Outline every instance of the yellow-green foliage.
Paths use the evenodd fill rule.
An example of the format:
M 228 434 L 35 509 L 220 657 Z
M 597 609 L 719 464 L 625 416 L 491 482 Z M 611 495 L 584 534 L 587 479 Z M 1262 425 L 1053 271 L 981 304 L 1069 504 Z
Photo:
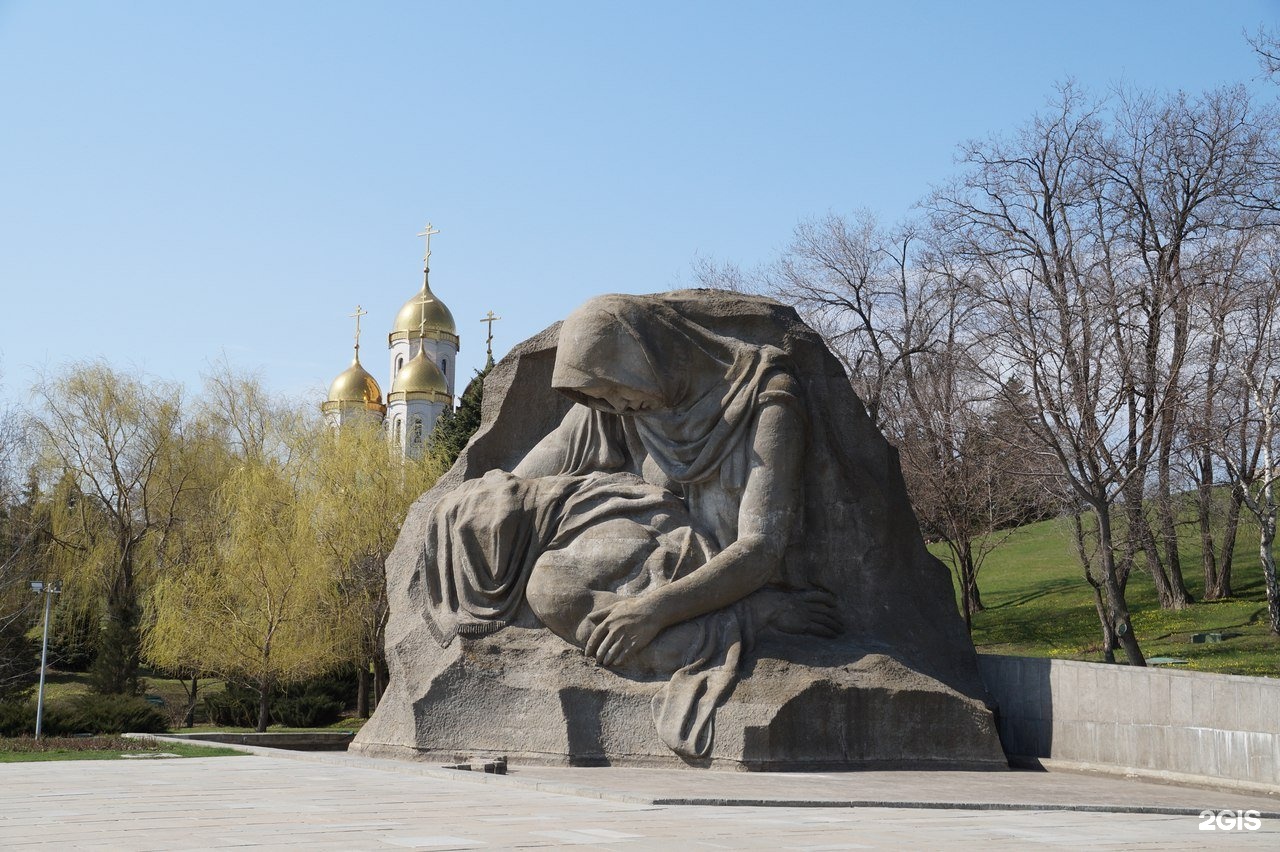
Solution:
M 144 640 L 143 654 L 151 664 L 173 670 L 186 668 L 253 685 L 301 680 L 350 660 L 366 664 L 379 647 L 386 613 L 384 565 L 409 505 L 437 479 L 440 465 L 429 456 L 425 461 L 401 460 L 377 424 L 347 426 L 338 432 L 285 408 L 270 406 L 250 388 L 223 376 L 221 404 L 206 416 L 210 455 L 223 459 L 209 466 L 225 471 L 225 480 L 206 510 L 191 518 L 178 550 L 169 557 L 173 569 L 155 584 L 150 600 L 151 624 Z
M 388 442 L 384 430 L 375 424 L 349 424 L 336 433 L 327 432 L 317 441 L 313 472 L 315 496 L 314 526 L 329 564 L 337 577 L 345 617 L 358 632 L 351 653 L 352 660 L 363 665 L 381 648 L 381 629 L 386 617 L 384 566 L 410 505 L 437 480 L 442 466 L 431 453 L 422 460 L 404 459 Z
M 46 557 L 50 575 L 64 578 L 65 603 L 93 604 L 110 591 L 131 595 L 135 585 L 144 587 L 163 561 L 160 555 L 178 524 L 180 508 L 197 482 L 191 472 L 200 460 L 187 441 L 179 388 L 114 369 L 101 361 L 73 364 L 59 377 L 36 386 L 42 401 L 41 416 L 33 421 L 38 453 L 37 466 L 50 500 L 45 504 L 54 543 Z
M 156 665 L 174 669 L 187 666 L 234 680 L 262 685 L 302 680 L 331 668 L 341 658 L 346 641 L 346 627 L 340 613 L 337 579 L 321 548 L 314 527 L 317 500 L 307 478 L 310 456 L 308 445 L 316 435 L 302 430 L 292 443 L 296 451 L 285 458 L 246 459 L 223 484 L 213 507 L 222 536 L 185 570 L 158 582 L 152 594 L 151 609 L 154 619 L 144 641 L 144 655 Z

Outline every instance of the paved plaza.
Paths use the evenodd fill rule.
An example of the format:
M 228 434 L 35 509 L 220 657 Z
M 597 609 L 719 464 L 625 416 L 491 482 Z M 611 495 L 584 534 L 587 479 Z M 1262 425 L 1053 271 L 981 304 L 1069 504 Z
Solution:
M 242 757 L 1 764 L 0 769 L 0 848 L 134 850 L 306 848 L 324 850 L 579 848 L 590 849 L 775 849 L 818 850 L 884 848 L 1280 848 L 1280 799 L 1074 773 L 994 772 L 733 773 L 625 768 L 576 769 L 512 767 L 509 776 L 495 776 L 333 753 L 304 753 L 256 749 Z M 1257 830 L 1201 830 L 1201 810 L 1259 810 Z

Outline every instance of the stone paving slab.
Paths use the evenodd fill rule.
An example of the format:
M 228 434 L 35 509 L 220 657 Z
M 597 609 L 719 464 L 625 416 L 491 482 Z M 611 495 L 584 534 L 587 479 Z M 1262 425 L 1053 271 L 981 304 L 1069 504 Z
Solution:
M 928 808 L 903 806 L 903 801 L 932 802 L 940 790 L 959 803 L 990 799 L 996 782 L 1006 794 L 1035 787 L 1046 802 L 1087 804 L 1099 795 L 1093 786 L 1137 784 L 1130 807 L 1154 800 L 1201 808 L 1246 807 L 1245 797 L 1113 779 L 1040 773 L 833 773 L 794 775 L 617 769 L 544 769 L 497 777 L 339 754 L 294 754 L 156 761 L 103 761 L 0 764 L 0 849 L 176 850 L 225 848 L 351 850 L 518 848 L 743 849 L 980 848 L 1277 848 L 1280 844 L 1280 817 L 1263 816 L 1258 830 L 1201 830 L 1197 814 L 998 809 L 999 802 L 982 802 L 984 809 L 955 808 L 938 801 Z M 679 805 L 621 801 L 607 796 L 662 793 L 673 784 L 681 796 L 692 790 L 714 799 L 727 787 L 744 796 L 777 784 L 771 806 Z M 839 807 L 834 788 L 843 791 L 874 788 L 891 807 Z M 826 807 L 800 807 L 781 803 L 825 788 Z M 591 797 L 539 790 L 533 784 L 573 786 L 599 793 Z
M 587 787 L 632 796 L 652 804 L 766 806 L 933 808 L 988 810 L 1066 810 L 1135 813 L 1192 814 L 1205 808 L 1254 810 L 1280 821 L 1280 798 L 1158 784 L 1139 780 L 1037 771 L 983 772 L 899 772 L 885 771 L 813 773 L 718 773 L 714 785 L 688 770 L 591 768 L 515 768 L 513 778 Z
M 512 766 L 504 776 L 446 769 L 434 763 L 390 760 L 336 752 L 293 752 L 271 748 L 233 746 L 253 753 L 327 765 L 371 768 L 456 781 L 532 789 L 545 792 L 642 804 L 694 806 L 863 807 L 987 810 L 1070 810 L 1127 813 L 1197 814 L 1202 810 L 1251 810 L 1280 821 L 1280 796 L 1163 784 L 1136 778 L 1120 778 L 1071 772 L 1020 771 L 994 772 L 926 771 L 866 771 L 813 773 L 711 772 L 701 770 L 589 767 Z

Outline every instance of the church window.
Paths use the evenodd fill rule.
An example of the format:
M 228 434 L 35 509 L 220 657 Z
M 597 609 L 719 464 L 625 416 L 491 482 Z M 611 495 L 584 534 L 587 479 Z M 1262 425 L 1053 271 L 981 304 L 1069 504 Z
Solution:
M 403 366 L 404 360 L 403 356 L 397 357 L 396 366 L 396 372 L 398 373 Z
M 400 418 L 397 418 L 395 422 L 394 433 L 394 439 L 396 443 L 400 443 L 402 434 L 402 422 Z
M 422 443 L 423 433 L 423 421 L 421 416 L 415 416 L 413 419 L 413 434 L 412 439 L 413 443 L 418 444 Z
M 441 358 L 441 372 L 447 376 L 448 369 L 448 362 L 447 358 Z

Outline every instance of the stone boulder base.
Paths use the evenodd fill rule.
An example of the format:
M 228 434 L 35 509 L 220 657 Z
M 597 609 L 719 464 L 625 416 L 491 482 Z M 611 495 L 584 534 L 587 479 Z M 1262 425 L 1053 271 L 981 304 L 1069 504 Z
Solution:
M 796 663 L 770 656 L 757 657 L 717 716 L 711 758 L 690 764 L 672 753 L 657 737 L 649 706 L 661 683 L 624 679 L 602 668 L 543 628 L 511 628 L 495 635 L 456 643 L 442 653 L 433 653 L 431 669 L 413 678 L 413 698 L 384 704 L 350 749 L 367 755 L 453 763 L 484 755 L 504 755 L 513 763 L 565 765 L 699 766 L 753 770 L 893 769 L 1003 769 L 1007 766 L 986 706 L 909 669 L 885 654 L 867 654 L 847 664 Z
M 835 592 L 847 631 L 835 640 L 764 633 L 743 656 L 739 682 L 715 714 L 714 742 L 709 758 L 692 764 L 757 769 L 897 768 L 1003 769 L 1005 762 L 973 648 L 958 614 L 948 571 L 926 551 L 893 450 L 867 417 L 843 370 L 819 338 L 792 310 L 767 299 L 683 290 L 659 297 L 711 331 L 759 345 L 778 346 L 791 356 L 806 397 L 823 405 L 808 434 L 804 541 L 789 563 L 804 566 L 801 580 Z M 603 668 L 541 626 L 525 604 L 513 626 L 484 637 L 459 639 L 442 649 L 429 632 L 416 568 L 431 510 L 444 494 L 491 469 L 511 470 L 538 441 L 560 423 L 572 403 L 549 387 L 559 330 L 556 325 L 514 348 L 485 381 L 483 424 L 453 468 L 411 508 L 387 567 L 390 616 L 385 640 L 391 680 L 375 713 L 350 746 L 353 752 L 451 763 L 486 754 L 506 754 L 511 760 L 564 765 L 689 765 L 665 746 L 656 733 L 650 707 L 663 682 L 625 677 Z

